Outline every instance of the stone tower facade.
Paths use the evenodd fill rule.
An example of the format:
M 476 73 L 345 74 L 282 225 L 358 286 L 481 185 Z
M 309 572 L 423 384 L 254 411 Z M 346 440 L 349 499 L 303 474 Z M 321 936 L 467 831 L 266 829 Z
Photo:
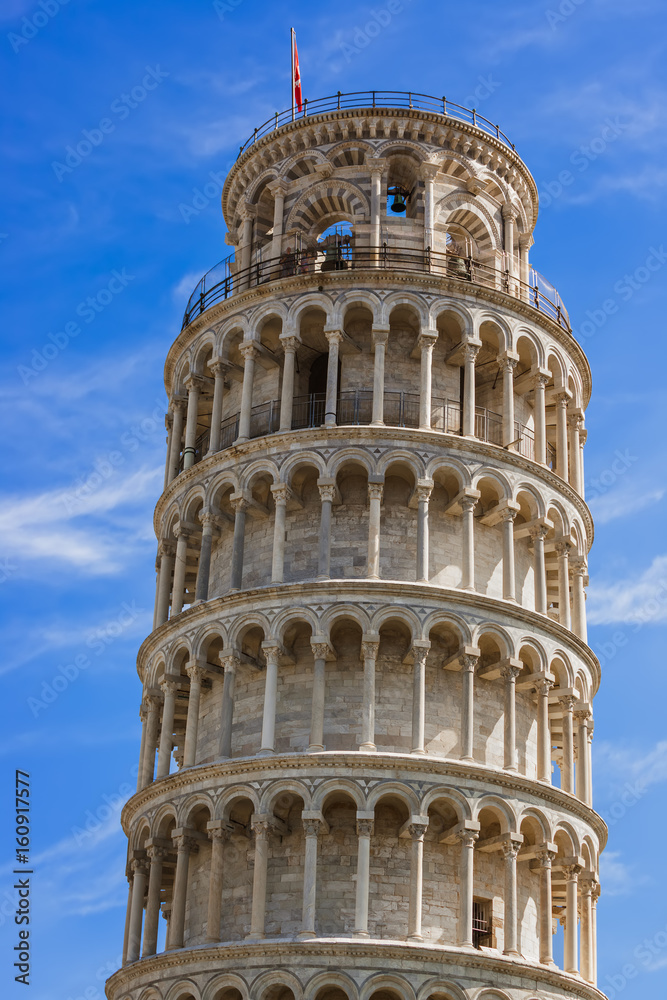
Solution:
M 586 641 L 585 586 L 593 526 L 583 495 L 584 411 L 590 395 L 590 370 L 556 292 L 528 263 L 538 205 L 535 182 L 504 134 L 473 112 L 429 98 L 376 92 L 311 103 L 298 119 L 278 116 L 255 133 L 227 177 L 221 200 L 233 255 L 201 279 L 166 359 L 168 447 L 164 491 L 154 511 L 158 548 L 155 626 L 139 651 L 143 725 L 138 790 L 124 808 L 129 888 L 123 966 L 106 984 L 109 1000 L 542 1000 L 596 997 L 596 910 L 599 856 L 607 834 L 591 798 L 592 705 L 601 670 Z

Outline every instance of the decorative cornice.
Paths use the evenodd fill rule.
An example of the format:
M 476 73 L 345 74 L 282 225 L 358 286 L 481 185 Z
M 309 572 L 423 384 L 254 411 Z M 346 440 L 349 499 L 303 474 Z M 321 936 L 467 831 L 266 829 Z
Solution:
M 590 826 L 596 832 L 602 852 L 607 840 L 607 827 L 602 817 L 582 801 L 556 787 L 504 770 L 475 762 L 451 760 L 439 757 L 383 752 L 360 751 L 307 752 L 226 759 L 180 770 L 147 786 L 129 799 L 122 809 L 121 823 L 127 835 L 136 816 L 143 813 L 153 804 L 162 800 L 173 801 L 177 793 L 201 788 L 208 781 L 219 791 L 222 779 L 229 778 L 245 782 L 262 775 L 270 775 L 274 772 L 283 779 L 288 774 L 306 771 L 311 779 L 315 776 L 330 777 L 330 772 L 357 771 L 360 777 L 395 777 L 397 770 L 419 782 L 437 784 L 445 778 L 455 779 L 457 788 L 467 785 L 480 785 L 517 793 L 531 800 L 549 804 L 561 812 L 573 815 Z
M 419 973 L 457 980 L 465 976 L 465 970 L 472 970 L 475 983 L 486 981 L 499 988 L 516 989 L 517 980 L 526 980 L 519 986 L 530 994 L 536 989 L 551 990 L 560 995 L 588 1000 L 605 1000 L 604 995 L 595 987 L 576 976 L 515 956 L 493 955 L 479 950 L 405 941 L 320 937 L 303 941 L 286 938 L 202 945 L 194 948 L 177 950 L 146 958 L 126 966 L 111 976 L 106 984 L 109 1000 L 115 1000 L 131 989 L 141 990 L 159 980 L 163 981 L 176 976 L 195 978 L 203 974 L 213 976 L 225 971 L 237 971 L 243 964 L 250 973 L 250 985 L 268 969 L 287 966 L 297 975 L 300 968 L 325 967 L 343 969 L 358 968 L 365 959 L 372 969 L 400 969 L 399 974 Z

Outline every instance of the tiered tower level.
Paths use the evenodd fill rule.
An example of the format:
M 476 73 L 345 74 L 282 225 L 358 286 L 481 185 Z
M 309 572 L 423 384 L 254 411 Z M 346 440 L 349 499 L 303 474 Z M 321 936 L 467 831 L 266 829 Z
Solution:
M 601 669 L 586 641 L 585 590 L 593 524 L 583 496 L 584 411 L 590 395 L 590 369 L 556 293 L 528 264 L 538 204 L 534 180 L 504 135 L 474 114 L 429 99 L 376 93 L 311 104 L 303 118 L 272 121 L 244 147 L 223 188 L 222 206 L 234 257 L 200 282 L 166 361 L 168 453 L 164 491 L 155 510 L 158 557 L 155 627 L 138 652 L 143 727 L 138 791 L 124 807 L 129 887 L 123 966 L 106 985 L 110 1000 L 534 1000 L 601 997 L 595 985 L 598 865 L 607 830 L 591 804 L 592 707 Z M 388 211 L 387 188 L 398 188 L 408 205 L 402 216 Z

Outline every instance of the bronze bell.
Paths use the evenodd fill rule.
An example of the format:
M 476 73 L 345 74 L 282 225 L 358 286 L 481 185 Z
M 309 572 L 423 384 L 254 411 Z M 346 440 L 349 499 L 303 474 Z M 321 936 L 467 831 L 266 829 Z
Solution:
M 407 208 L 405 198 L 405 193 L 399 188 L 395 188 L 393 191 L 393 201 L 390 207 L 393 213 L 399 214 L 405 212 Z

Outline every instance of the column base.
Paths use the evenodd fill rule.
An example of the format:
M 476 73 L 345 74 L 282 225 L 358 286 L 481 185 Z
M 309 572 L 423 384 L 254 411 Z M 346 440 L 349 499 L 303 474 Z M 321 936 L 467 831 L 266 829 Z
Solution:
M 246 936 L 245 940 L 250 941 L 259 941 L 265 939 L 265 934 L 257 932 L 252 932 Z
M 504 950 L 502 954 L 513 957 L 520 957 L 520 955 L 517 949 L 513 949 L 509 950 Z
M 370 935 L 368 931 L 359 930 L 355 930 L 353 933 L 355 937 L 362 938 L 370 938 Z
M 377 752 L 377 746 L 373 743 L 362 743 L 359 747 L 359 751 L 372 752 Z
M 410 751 L 411 755 L 426 756 L 427 756 L 427 752 L 425 749 L 417 748 L 418 749 L 413 749 Z
M 372 420 L 369 426 L 380 427 L 384 427 L 386 423 L 382 420 Z
M 302 931 L 297 935 L 297 939 L 302 940 L 306 940 L 315 938 L 317 936 L 315 931 Z
M 308 752 L 311 753 L 323 752 L 325 750 L 325 746 L 320 744 L 311 744 L 308 748 Z
M 233 446 L 235 446 L 244 443 L 250 439 L 247 437 L 239 437 L 233 442 Z
M 410 942 L 419 943 L 423 943 L 424 939 L 423 935 L 419 934 L 414 934 L 408 936 L 406 940 Z
M 275 750 L 272 748 L 261 748 L 256 755 L 259 757 L 266 757 L 271 756 L 275 754 Z
M 465 762 L 475 763 L 475 758 L 471 756 L 462 756 L 458 759 Z

